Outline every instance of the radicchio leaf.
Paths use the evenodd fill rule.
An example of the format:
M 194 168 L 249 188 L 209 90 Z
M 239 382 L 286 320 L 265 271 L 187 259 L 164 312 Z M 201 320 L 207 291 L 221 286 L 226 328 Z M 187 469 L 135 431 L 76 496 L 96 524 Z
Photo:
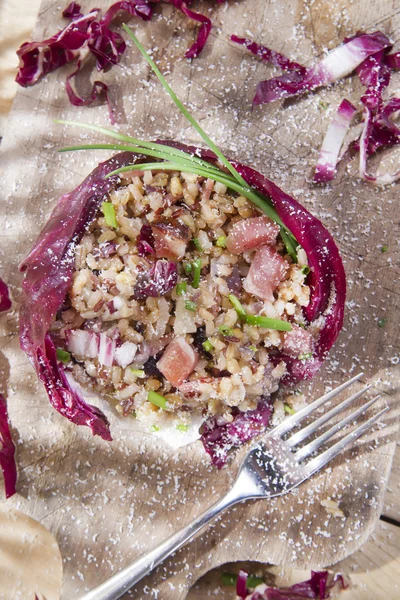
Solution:
M 230 40 L 240 45 L 243 45 L 252 53 L 260 58 L 264 61 L 289 72 L 295 71 L 305 75 L 307 68 L 296 62 L 292 61 L 282 54 L 259 44 L 251 40 L 232 35 Z
M 294 96 L 333 82 L 348 75 L 353 71 L 367 58 L 383 50 L 390 49 L 392 45 L 389 39 L 378 31 L 370 34 L 362 34 L 354 37 L 332 51 L 312 68 L 302 70 L 298 67 L 294 68 L 297 63 L 293 63 L 281 55 L 276 53 L 269 49 L 260 47 L 261 58 L 290 71 L 289 73 L 258 83 L 256 94 L 253 100 L 254 105 L 264 104 L 275 100 Z M 258 54 L 257 48 L 250 49 L 253 53 Z
M 9 310 L 10 309 L 12 304 L 9 295 L 9 290 L 7 285 L 0 277 L 0 312 L 4 312 Z
M 68 18 L 72 20 L 75 19 L 79 18 L 84 15 L 81 12 L 81 6 L 75 2 L 73 0 L 66 8 L 62 13 L 63 18 Z
M 96 57 L 97 70 L 105 72 L 118 63 L 126 48 L 126 44 L 120 33 L 111 30 L 110 25 L 115 15 L 122 10 L 145 21 L 152 19 L 153 13 L 152 5 L 162 1 L 169 2 L 188 17 L 202 23 L 196 40 L 186 53 L 186 58 L 193 58 L 199 55 L 205 44 L 211 29 L 211 22 L 209 18 L 188 8 L 190 1 L 176 0 L 120 0 L 111 5 L 102 18 L 98 22 L 99 9 L 94 9 L 87 15 L 83 15 L 79 4 L 72 1 L 62 13 L 65 18 L 71 19 L 71 23 L 52 37 L 42 42 L 24 43 L 17 52 L 19 59 L 19 69 L 15 80 L 23 87 L 34 85 L 45 75 L 76 59 L 76 69 L 67 77 L 66 86 L 68 96 L 71 103 L 76 106 L 89 106 L 103 92 L 109 105 L 110 119 L 114 123 L 113 114 L 109 104 L 107 84 L 95 80 L 90 95 L 85 99 L 73 90 L 71 81 L 81 69 L 89 51 Z M 220 3 L 226 0 L 216 0 Z
M 15 459 L 15 447 L 11 435 L 9 424 L 7 409 L 7 405 L 4 398 L 0 393 L 0 466 L 3 472 L 6 498 L 8 498 L 16 493 L 16 489 L 17 473 Z
M 268 587 L 264 584 L 257 586 L 253 592 L 249 593 L 245 588 L 248 575 L 245 571 L 240 571 L 237 580 L 237 594 L 240 600 L 300 600 L 304 599 L 325 600 L 331 598 L 331 591 L 338 582 L 340 589 L 345 589 L 349 586 L 345 582 L 343 576 L 339 574 L 334 576 L 327 571 L 323 571 L 319 572 L 311 571 L 311 577 L 309 580 L 295 584 L 288 588 L 276 588 Z
M 137 239 L 137 244 L 138 252 L 139 256 L 145 256 L 149 254 L 155 254 L 154 245 L 154 237 L 152 231 L 151 225 L 144 224 L 141 229 L 139 235 Z
M 23 44 L 17 52 L 19 59 L 19 67 L 16 79 L 16 82 L 23 87 L 27 87 L 35 84 L 44 76 L 52 71 L 81 56 L 83 51 L 87 46 L 90 35 L 88 31 L 89 26 L 96 18 L 99 12 L 99 9 L 94 9 L 89 14 L 73 20 L 69 25 L 52 37 L 42 42 L 33 42 Z
M 314 177 L 314 182 L 318 183 L 330 181 L 336 176 L 336 167 L 340 151 L 354 115 L 357 111 L 356 107 L 347 100 L 345 98 L 340 104 L 328 129 L 325 135 L 316 165 Z
M 306 253 L 310 270 L 307 281 L 311 289 L 310 301 L 303 314 L 310 323 L 323 315 L 324 322 L 315 345 L 313 357 L 306 361 L 291 358 L 283 354 L 275 356 L 277 361 L 283 360 L 287 367 L 287 374 L 283 380 L 284 384 L 293 384 L 299 381 L 313 377 L 321 366 L 341 330 L 343 323 L 346 292 L 346 279 L 342 261 L 337 247 L 330 233 L 318 219 L 310 213 L 297 201 L 264 176 L 248 166 L 232 161 L 232 163 L 249 185 L 271 200 L 284 225 L 289 229 Z M 194 154 L 212 163 L 216 162 L 215 156 L 211 151 L 168 141 L 158 140 L 158 142 L 173 146 Z
M 214 417 L 206 421 L 201 439 L 206 451 L 210 456 L 213 464 L 220 468 L 226 463 L 229 451 L 234 447 L 240 446 L 249 441 L 264 431 L 268 426 L 272 412 L 271 405 L 265 401 L 261 401 L 255 410 L 244 412 L 237 410 L 234 414 L 233 421 L 228 423 L 221 422 L 218 417 Z
M 151 268 L 150 270 L 139 274 L 134 288 L 133 295 L 136 300 L 143 299 L 150 297 L 159 297 L 164 295 L 174 288 L 177 282 L 178 276 L 176 263 L 166 260 L 157 260 Z
M 111 439 L 107 418 L 97 408 L 89 405 L 70 387 L 64 373 L 64 366 L 56 360 L 54 345 L 47 333 L 54 316 L 62 305 L 71 283 L 74 270 L 74 248 L 79 242 L 84 232 L 95 216 L 104 197 L 116 184 L 117 177 L 103 178 L 106 174 L 135 160 L 135 155 L 126 151 L 101 164 L 72 192 L 61 197 L 29 255 L 21 264 L 20 269 L 25 274 L 22 286 L 22 296 L 20 316 L 20 339 L 21 347 L 26 353 L 41 380 L 44 384 L 50 400 L 55 409 L 74 423 L 89 426 L 93 432 L 107 440 Z

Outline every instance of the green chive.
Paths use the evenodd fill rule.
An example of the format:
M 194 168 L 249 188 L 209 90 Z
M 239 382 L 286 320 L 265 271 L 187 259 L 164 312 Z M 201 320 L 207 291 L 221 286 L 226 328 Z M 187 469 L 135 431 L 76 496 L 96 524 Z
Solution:
M 237 581 L 237 575 L 229 573 L 222 573 L 221 576 L 221 581 L 223 585 L 230 586 L 235 586 Z
M 246 317 L 246 313 L 242 305 L 239 300 L 235 295 L 231 294 L 227 296 L 235 309 L 239 317 L 244 319 Z
M 116 219 L 116 215 L 114 205 L 110 202 L 103 202 L 101 206 L 102 211 L 107 225 L 116 229 L 118 226 Z
M 218 327 L 219 331 L 225 336 L 227 335 L 230 336 L 234 335 L 233 329 L 229 327 L 226 325 L 222 325 Z
M 60 362 L 67 363 L 71 360 L 71 353 L 61 348 L 57 348 L 56 350 L 56 354 L 57 358 Z
M 296 412 L 289 404 L 285 403 L 284 404 L 284 410 L 286 413 L 291 415 L 296 414 Z
M 188 430 L 188 425 L 184 424 L 178 424 L 176 427 L 177 430 L 183 432 L 189 431 Z
M 382 328 L 385 327 L 386 323 L 387 323 L 387 319 L 386 318 L 383 318 L 379 319 L 377 323 L 378 327 Z
M 163 409 L 165 409 L 167 405 L 167 401 L 165 397 L 153 391 L 149 391 L 147 400 L 153 404 Z
M 304 265 L 301 269 L 301 272 L 306 275 L 308 275 L 310 273 L 310 269 L 308 265 Z
M 199 287 L 202 264 L 202 263 L 201 259 L 196 259 L 192 264 L 192 273 L 193 279 L 192 284 L 193 288 L 197 289 Z
M 214 347 L 210 340 L 207 339 L 202 345 L 205 351 L 211 353 L 214 349 Z
M 291 331 L 292 327 L 289 322 L 277 319 L 262 316 L 246 315 L 244 320 L 247 324 L 257 326 L 263 328 L 271 329 L 279 331 Z
M 181 282 L 176 285 L 176 292 L 177 296 L 181 296 L 184 295 L 185 292 L 186 294 L 187 286 L 186 282 Z
M 313 355 L 312 352 L 308 352 L 310 353 L 305 353 L 298 356 L 298 359 L 301 360 L 307 360 L 311 358 L 312 358 Z
M 187 263 L 184 265 L 184 269 L 186 274 L 190 274 L 192 271 L 192 263 Z
M 219 236 L 216 241 L 215 244 L 217 247 L 224 248 L 226 247 L 226 236 Z
M 252 588 L 253 589 L 260 585 L 264 583 L 262 578 L 253 576 L 250 575 L 247 579 L 246 584 L 248 588 Z
M 154 424 L 149 428 L 150 432 L 156 432 L 160 430 L 160 426 L 159 428 L 158 426 Z
M 197 304 L 195 302 L 188 300 L 186 300 L 185 303 L 185 308 L 190 311 L 195 312 L 196 312 L 197 308 Z
M 145 372 L 144 370 L 138 369 L 130 368 L 131 372 L 137 377 L 140 378 L 144 378 L 145 376 Z
M 179 110 L 185 117 L 219 159 L 222 164 L 226 167 L 237 181 L 243 186 L 248 187 L 246 182 L 233 166 L 225 157 L 219 149 L 209 137 L 206 133 L 190 114 L 186 108 L 169 85 L 153 60 L 133 33 L 131 29 L 126 24 L 122 24 L 123 28 L 135 44 L 156 75 L 162 85 Z
M 381 252 L 384 253 L 386 253 L 388 251 L 388 247 L 387 245 L 383 245 L 381 248 Z
M 193 242 L 196 248 L 199 252 L 203 252 L 203 249 L 198 239 L 199 238 L 193 238 Z

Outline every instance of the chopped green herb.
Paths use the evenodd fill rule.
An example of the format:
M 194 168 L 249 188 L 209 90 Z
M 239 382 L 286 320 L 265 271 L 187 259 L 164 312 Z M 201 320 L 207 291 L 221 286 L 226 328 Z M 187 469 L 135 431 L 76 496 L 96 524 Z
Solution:
M 242 305 L 239 300 L 235 295 L 231 294 L 228 297 L 231 303 L 235 309 L 237 313 L 240 318 L 244 318 L 246 317 L 246 313 Z
M 148 392 L 148 401 L 157 406 L 163 409 L 165 409 L 167 405 L 167 401 L 165 397 L 151 390 L 151 391 Z
M 386 253 L 388 250 L 389 249 L 387 245 L 383 245 L 381 248 L 381 252 L 384 253 Z
M 312 358 L 313 355 L 312 352 L 308 352 L 310 353 L 305 353 L 298 356 L 298 359 L 301 360 L 307 360 L 311 358 Z
M 201 259 L 196 259 L 192 264 L 192 275 L 193 279 L 192 284 L 193 288 L 197 289 L 199 287 L 202 264 L 202 263 Z
M 193 242 L 196 248 L 199 252 L 203 252 L 203 249 L 198 239 L 199 238 L 193 238 Z
M 226 325 L 222 325 L 218 327 L 219 331 L 224 335 L 232 336 L 234 333 L 233 329 L 229 327 Z
M 176 429 L 182 432 L 184 432 L 188 431 L 188 425 L 184 424 L 178 424 L 176 427 Z
M 150 428 L 150 432 L 156 432 L 160 430 L 160 427 L 156 426 L 158 425 L 152 424 Z
M 186 300 L 185 303 L 185 308 L 190 311 L 195 312 L 196 312 L 197 308 L 197 304 L 195 302 L 188 300 Z
M 230 573 L 222 573 L 221 577 L 221 581 L 223 585 L 230 586 L 235 586 L 237 582 L 238 576 L 234 574 Z M 246 587 L 253 589 L 262 584 L 263 582 L 263 578 L 253 576 L 249 575 L 246 582 Z
M 71 360 L 71 353 L 61 348 L 57 348 L 56 350 L 56 354 L 57 358 L 60 362 L 67 363 Z
M 264 583 L 262 578 L 253 576 L 250 575 L 247 579 L 246 584 L 248 588 L 255 588 L 260 585 Z
M 252 352 L 257 352 L 257 347 L 253 345 L 250 345 L 249 348 Z
M 110 202 L 103 202 L 101 206 L 101 209 L 103 213 L 106 223 L 109 227 L 117 228 L 118 226 L 116 219 L 116 215 L 114 205 Z
M 140 369 L 130 368 L 131 372 L 137 377 L 140 378 L 144 378 L 145 376 L 145 371 Z
M 215 244 L 217 247 L 224 248 L 226 247 L 226 236 L 219 236 L 216 241 Z
M 296 412 L 289 404 L 285 403 L 284 404 L 284 410 L 286 413 L 291 415 L 296 414 Z
M 211 353 L 214 349 L 214 347 L 210 340 L 206 340 L 202 345 L 205 351 Z
M 230 586 L 235 586 L 237 581 L 237 575 L 230 573 L 222 573 L 221 576 L 221 581 L 223 585 Z
M 330 104 L 328 102 L 321 100 L 319 102 L 319 106 L 322 110 L 326 110 L 328 109 Z
M 387 319 L 386 318 L 383 318 L 379 319 L 377 323 L 378 327 L 382 328 L 385 327 L 386 323 L 387 323 Z
M 291 331 L 292 327 L 289 322 L 277 319 L 262 316 L 246 315 L 244 319 L 247 324 L 269 329 L 280 331 Z
M 181 282 L 176 285 L 176 292 L 177 296 L 182 296 L 186 292 L 187 286 L 186 282 Z
M 192 263 L 185 263 L 184 268 L 186 274 L 190 274 L 192 271 Z
M 308 275 L 310 273 L 310 269 L 308 265 L 304 265 L 301 269 L 301 272 L 306 275 Z

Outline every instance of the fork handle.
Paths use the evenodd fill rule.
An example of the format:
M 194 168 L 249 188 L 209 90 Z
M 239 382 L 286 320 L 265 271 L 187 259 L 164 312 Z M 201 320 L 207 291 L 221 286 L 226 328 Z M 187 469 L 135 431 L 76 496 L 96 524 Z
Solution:
M 227 495 L 213 505 L 191 523 L 180 530 L 168 538 L 156 548 L 116 574 L 103 583 L 80 598 L 80 600 L 117 600 L 135 584 L 148 574 L 171 554 L 176 551 L 193 538 L 195 534 L 214 519 L 226 509 L 231 506 L 244 499 L 243 497 L 234 486 Z

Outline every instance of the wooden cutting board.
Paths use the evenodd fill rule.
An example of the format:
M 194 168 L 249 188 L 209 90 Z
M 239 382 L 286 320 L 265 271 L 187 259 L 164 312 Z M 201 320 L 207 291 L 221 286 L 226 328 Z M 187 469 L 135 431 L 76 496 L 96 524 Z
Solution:
M 166 4 L 159 8 L 159 17 L 148 23 L 134 22 L 144 46 L 154 48 L 156 57 L 174 89 L 225 152 L 255 166 L 295 196 L 326 223 L 340 245 L 348 277 L 347 321 L 330 359 L 312 384 L 302 386 L 310 400 L 328 387 L 361 370 L 392 408 L 386 420 L 387 426 L 368 435 L 321 474 L 285 498 L 236 506 L 216 525 L 164 564 L 133 593 L 134 599 L 184 600 L 191 583 L 208 570 L 227 561 L 250 560 L 307 568 L 333 564 L 358 548 L 372 531 L 381 507 L 395 444 L 399 380 L 398 311 L 399 307 L 398 186 L 380 190 L 360 181 L 342 166 L 334 184 L 321 188 L 309 183 L 317 152 L 333 111 L 344 96 L 356 103 L 363 92 L 355 76 L 307 97 L 251 110 L 251 99 L 257 82 L 272 75 L 273 70 L 228 41 L 230 33 L 250 35 L 308 65 L 357 29 L 380 29 L 397 40 L 400 18 L 394 2 L 270 0 L 245 0 L 219 5 L 203 2 L 200 8 L 212 15 L 215 27 L 201 58 L 188 63 L 182 55 L 195 36 L 193 25 Z M 70 118 L 108 126 L 107 109 L 103 106 L 80 109 L 69 106 L 63 87 L 68 67 L 53 73 L 32 89 L 19 89 L 2 145 L 1 179 L 2 189 L 0 244 L 1 274 L 11 284 L 15 311 L 3 316 L 0 359 L 2 386 L 8 397 L 14 437 L 17 441 L 19 473 L 18 494 L 8 502 L 46 525 L 57 538 L 64 561 L 63 599 L 77 598 L 185 524 L 223 494 L 236 471 L 238 459 L 220 472 L 211 468 L 199 442 L 175 452 L 131 421 L 121 421 L 102 403 L 110 419 L 114 440 L 111 444 L 91 436 L 88 430 L 74 426 L 54 412 L 18 344 L 17 303 L 21 279 L 17 269 L 60 195 L 76 186 L 107 153 L 103 152 L 57 155 L 57 148 L 94 137 L 53 124 L 54 118 Z M 128 49 L 120 66 L 101 78 L 110 84 L 113 101 L 118 105 L 120 129 L 145 138 L 165 137 L 198 142 L 189 125 L 181 118 L 135 50 Z M 33 38 L 40 40 L 52 35 L 63 23 L 58 2 L 44 1 Z M 346 518 L 332 518 L 320 503 L 326 497 L 338 500 Z M 395 90 L 400 78 L 394 76 L 391 89 Z M 378 327 L 378 320 L 385 318 L 385 327 Z M 104 9 L 108 2 L 95 2 Z M 82 2 L 85 11 L 93 5 Z

